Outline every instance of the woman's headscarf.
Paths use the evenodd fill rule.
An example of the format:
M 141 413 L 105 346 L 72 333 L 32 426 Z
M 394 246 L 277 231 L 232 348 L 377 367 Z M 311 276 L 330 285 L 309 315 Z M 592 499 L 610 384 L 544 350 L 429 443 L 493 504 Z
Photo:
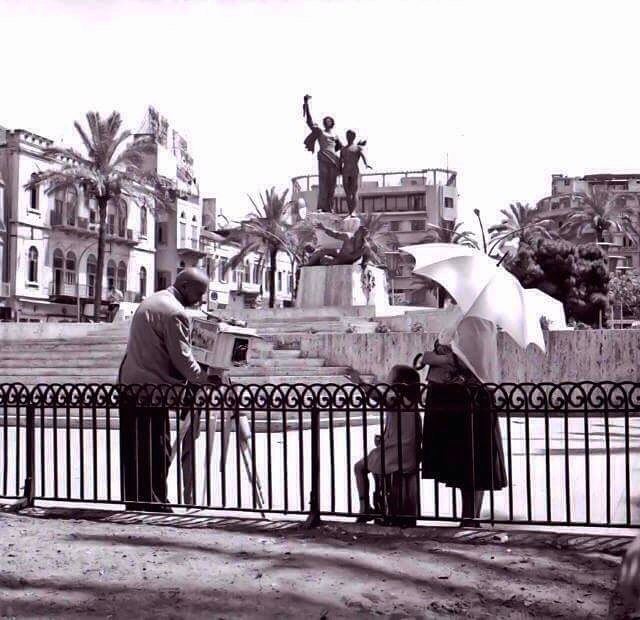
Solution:
M 442 331 L 439 337 L 440 344 L 449 344 L 456 355 L 482 383 L 499 383 L 498 353 L 497 346 L 497 329 L 494 323 L 477 317 L 467 317 L 462 319 L 454 326 Z

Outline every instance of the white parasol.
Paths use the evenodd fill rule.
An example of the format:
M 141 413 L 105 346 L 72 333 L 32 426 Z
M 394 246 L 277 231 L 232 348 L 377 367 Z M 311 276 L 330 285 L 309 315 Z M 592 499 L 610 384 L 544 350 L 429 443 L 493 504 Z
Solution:
M 538 307 L 513 275 L 497 264 L 496 260 L 475 249 L 457 244 L 437 243 L 405 246 L 399 249 L 414 256 L 416 262 L 414 273 L 427 277 L 444 287 L 458 305 L 465 316 L 473 316 L 490 321 L 508 333 L 520 347 L 525 349 L 531 342 L 545 352 L 545 343 L 540 321 L 541 314 Z

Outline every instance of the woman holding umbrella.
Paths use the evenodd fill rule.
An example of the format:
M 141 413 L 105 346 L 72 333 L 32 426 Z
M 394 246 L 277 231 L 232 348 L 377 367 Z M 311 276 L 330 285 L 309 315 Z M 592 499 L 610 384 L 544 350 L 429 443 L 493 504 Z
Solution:
M 422 477 L 433 479 L 460 490 L 462 497 L 462 525 L 469 525 L 479 518 L 484 491 L 494 491 L 504 488 L 507 484 L 501 435 L 497 417 L 493 411 L 491 395 L 481 384 L 498 382 L 497 328 L 493 322 L 476 317 L 465 317 L 453 328 L 442 333 L 433 350 L 422 355 L 422 363 L 429 366 L 427 401 L 423 433 Z

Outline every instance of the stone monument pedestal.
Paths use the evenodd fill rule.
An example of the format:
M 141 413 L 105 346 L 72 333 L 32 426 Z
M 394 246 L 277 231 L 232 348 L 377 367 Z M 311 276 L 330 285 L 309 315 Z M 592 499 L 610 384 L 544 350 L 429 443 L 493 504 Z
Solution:
M 296 307 L 301 308 L 372 306 L 379 310 L 389 308 L 388 290 L 386 272 L 380 267 L 367 266 L 363 273 L 362 264 L 358 262 L 352 265 L 308 266 L 301 268 Z

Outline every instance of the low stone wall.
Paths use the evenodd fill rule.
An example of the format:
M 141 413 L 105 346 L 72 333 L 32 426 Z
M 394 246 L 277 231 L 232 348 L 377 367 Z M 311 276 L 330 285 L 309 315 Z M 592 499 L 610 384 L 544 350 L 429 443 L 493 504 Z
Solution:
M 531 346 L 526 352 L 519 349 L 510 337 L 503 333 L 499 334 L 499 356 L 503 382 L 550 382 L 557 383 L 565 381 L 640 381 L 640 330 L 583 330 L 577 331 L 558 331 L 546 333 L 547 349 L 546 356 Z M 394 364 L 411 364 L 416 354 L 432 348 L 437 334 L 431 333 L 376 333 L 372 334 L 326 334 L 306 335 L 301 338 L 301 349 L 308 357 L 323 357 L 330 363 L 350 366 L 362 373 L 373 374 L 381 381 Z

